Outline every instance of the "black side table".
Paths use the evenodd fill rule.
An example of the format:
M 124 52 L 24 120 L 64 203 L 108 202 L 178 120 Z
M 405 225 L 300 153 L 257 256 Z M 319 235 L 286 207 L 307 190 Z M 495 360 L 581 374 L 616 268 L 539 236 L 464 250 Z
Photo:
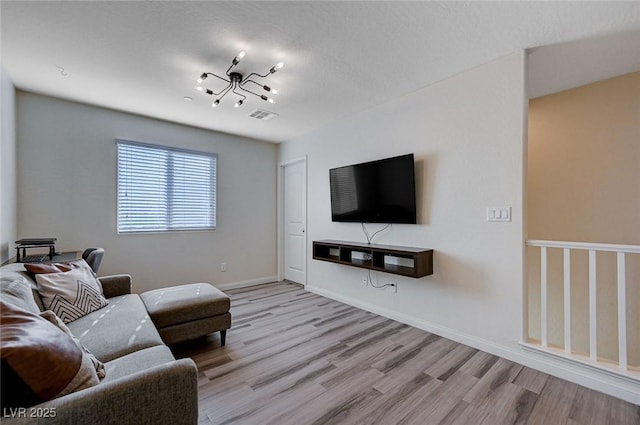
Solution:
M 55 253 L 55 243 L 58 238 L 40 238 L 38 239 L 23 239 L 15 241 L 16 245 L 16 262 L 25 262 L 26 257 L 26 250 L 30 248 L 47 248 L 48 246 L 49 252 L 48 256 L 51 261 Z M 22 255 L 20 254 L 22 249 Z

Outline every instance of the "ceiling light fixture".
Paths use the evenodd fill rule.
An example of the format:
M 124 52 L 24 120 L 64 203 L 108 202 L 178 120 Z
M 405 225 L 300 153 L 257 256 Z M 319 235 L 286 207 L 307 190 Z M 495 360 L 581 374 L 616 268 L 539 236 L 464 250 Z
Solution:
M 218 96 L 212 104 L 212 107 L 217 107 L 224 96 L 231 91 L 240 97 L 234 106 L 237 108 L 243 104 L 247 97 L 242 92 L 251 94 L 262 99 L 270 103 L 275 103 L 274 99 L 270 98 L 265 95 L 256 93 L 244 87 L 248 83 L 252 83 L 273 94 L 277 94 L 279 91 L 250 78 L 255 77 L 265 78 L 281 69 L 285 63 L 280 62 L 274 66 L 264 75 L 253 72 L 246 77 L 242 74 L 238 72 L 230 72 L 233 67 L 236 66 L 245 55 L 245 51 L 241 51 L 234 58 L 231 65 L 227 70 L 225 74 L 228 78 L 223 77 L 211 72 L 204 72 L 196 80 L 198 84 L 195 89 L 212 96 Z M 227 84 L 223 89 L 217 92 L 205 88 L 202 84 L 210 75 L 226 82 Z

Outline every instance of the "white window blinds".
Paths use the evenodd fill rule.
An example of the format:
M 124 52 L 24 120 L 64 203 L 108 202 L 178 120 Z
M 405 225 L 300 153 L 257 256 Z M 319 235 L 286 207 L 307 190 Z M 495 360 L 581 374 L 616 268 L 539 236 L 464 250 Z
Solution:
M 214 229 L 216 225 L 216 179 L 217 155 L 213 154 L 159 146 L 122 140 L 117 140 L 117 186 L 118 206 L 117 217 L 118 233 Z

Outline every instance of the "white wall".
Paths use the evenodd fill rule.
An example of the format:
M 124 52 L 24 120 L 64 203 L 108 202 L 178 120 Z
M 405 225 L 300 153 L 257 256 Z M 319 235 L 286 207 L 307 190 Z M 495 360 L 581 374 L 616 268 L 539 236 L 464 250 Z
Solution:
M 522 211 L 524 90 L 524 56 L 515 54 L 444 81 L 301 138 L 280 145 L 279 161 L 307 155 L 309 167 L 308 232 L 309 238 L 308 285 L 311 289 L 385 310 L 427 324 L 444 328 L 500 345 L 515 346 L 521 337 L 523 215 Z M 434 249 L 434 275 L 420 279 L 401 278 L 394 275 L 379 274 L 380 283 L 398 280 L 398 294 L 363 287 L 361 270 L 312 260 L 311 241 L 326 238 L 365 241 L 359 224 L 331 223 L 328 170 L 334 167 L 411 152 L 415 153 L 417 178 L 418 225 L 393 225 L 392 230 L 381 234 L 376 242 Z M 509 223 L 487 223 L 486 206 L 512 206 L 513 221 Z M 369 225 L 373 230 L 382 226 Z
M 637 387 L 521 349 L 518 344 L 523 335 L 523 311 L 524 181 L 526 157 L 526 99 L 525 85 L 526 55 L 522 51 L 481 66 L 365 112 L 280 145 L 279 161 L 308 156 L 308 230 L 307 289 L 346 302 L 593 388 L 638 402 Z M 359 224 L 331 222 L 328 169 L 335 167 L 412 152 L 416 158 L 417 201 L 419 206 L 419 225 L 393 225 L 392 230 L 381 234 L 374 242 L 434 249 L 434 274 L 418 280 L 382 273 L 373 273 L 378 284 L 394 281 L 398 283 L 397 293 L 364 287 L 362 270 L 312 259 L 312 241 L 322 239 L 365 241 Z M 512 206 L 512 222 L 491 224 L 485 220 L 487 206 Z
M 15 89 L 4 67 L 0 67 L 0 140 L 0 264 L 16 254 L 14 250 L 17 228 L 16 202 L 17 196 L 16 153 L 15 95 Z
M 274 280 L 276 274 L 275 243 L 275 223 L 276 163 L 277 147 L 273 144 L 175 124 L 148 118 L 19 91 L 17 95 L 19 237 L 58 237 L 58 250 L 79 250 L 91 246 L 102 246 L 107 251 L 99 274 L 130 273 L 134 279 L 134 291 L 139 292 L 154 288 L 189 282 L 209 282 L 218 285 Z M 218 153 L 218 228 L 214 231 L 116 235 L 116 138 L 201 150 Z M 228 272 L 220 272 L 220 262 L 228 262 Z

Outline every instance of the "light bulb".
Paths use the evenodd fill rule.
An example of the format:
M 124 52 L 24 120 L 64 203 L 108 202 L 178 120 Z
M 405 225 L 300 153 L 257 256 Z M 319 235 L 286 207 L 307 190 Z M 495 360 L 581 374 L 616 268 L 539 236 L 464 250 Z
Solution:
M 265 86 L 264 84 L 263 89 L 266 91 L 270 92 L 277 95 L 278 91 L 279 90 L 273 89 L 270 87 L 266 85 Z
M 238 100 L 234 106 L 234 107 L 238 108 L 239 107 L 243 104 L 243 100 Z
M 202 83 L 207 77 L 207 74 L 205 73 L 203 73 L 197 80 L 198 83 Z
M 272 104 L 275 103 L 275 100 L 264 95 L 260 95 L 261 99 L 266 101 Z
M 205 89 L 201 86 L 196 86 L 196 90 L 201 91 L 202 91 Z
M 278 63 L 270 69 L 270 73 L 274 73 L 280 69 L 284 66 L 284 63 L 282 62 L 280 62 Z
M 239 52 L 237 56 L 235 57 L 234 58 L 232 62 L 233 65 L 237 65 L 241 59 L 245 56 L 245 52 L 244 50 L 240 52 Z
M 220 100 L 218 99 L 217 99 L 212 103 L 212 107 L 214 108 L 216 107 L 220 104 Z

